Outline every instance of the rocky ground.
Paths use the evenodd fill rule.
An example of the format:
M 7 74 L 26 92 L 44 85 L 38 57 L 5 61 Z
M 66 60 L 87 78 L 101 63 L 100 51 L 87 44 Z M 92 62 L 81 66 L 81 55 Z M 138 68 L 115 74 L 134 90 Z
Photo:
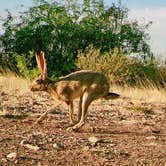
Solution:
M 86 125 L 79 132 L 69 132 L 65 129 L 68 127 L 68 114 L 66 105 L 58 101 L 53 100 L 50 96 L 43 92 L 34 94 L 33 92 L 20 93 L 19 88 L 12 91 L 10 91 L 3 89 L 3 85 L 0 85 L 0 165 L 5 166 L 12 165 L 36 165 L 41 166 L 45 165 L 52 166 L 56 165 L 77 166 L 87 165 L 88 166 L 98 166 L 102 165 L 107 166 L 121 166 L 125 165 L 138 166 L 166 166 L 166 102 L 158 103 L 146 102 L 142 100 L 134 101 L 130 98 L 123 97 L 117 100 L 110 101 L 100 100 L 93 102 L 89 108 L 88 116 Z M 45 111 L 49 111 L 48 117 L 40 124 L 35 124 L 36 119 Z M 77 110 L 78 101 L 75 101 L 75 110 Z

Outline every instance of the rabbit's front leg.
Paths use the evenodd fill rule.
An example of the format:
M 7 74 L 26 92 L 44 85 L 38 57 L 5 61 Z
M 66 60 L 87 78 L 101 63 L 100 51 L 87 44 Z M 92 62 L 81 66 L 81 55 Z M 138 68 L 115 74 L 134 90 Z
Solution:
M 90 104 L 93 100 L 93 96 L 87 92 L 86 91 L 83 95 L 82 100 L 81 104 L 82 102 L 82 109 L 80 121 L 72 127 L 67 128 L 68 131 L 76 131 L 80 129 L 85 123 L 86 116 L 88 108 Z
M 75 124 L 74 123 L 73 114 L 73 101 L 70 101 L 68 104 L 69 116 L 69 120 L 71 125 Z
M 78 123 L 81 119 L 82 113 L 82 97 L 81 95 L 79 102 L 78 115 L 78 121 L 77 121 Z

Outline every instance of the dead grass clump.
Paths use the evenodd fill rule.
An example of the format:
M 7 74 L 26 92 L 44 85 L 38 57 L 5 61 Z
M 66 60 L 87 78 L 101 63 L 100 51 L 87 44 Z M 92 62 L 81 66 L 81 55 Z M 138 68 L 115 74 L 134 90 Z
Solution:
M 112 86 L 112 91 L 114 91 L 118 93 L 123 97 L 130 98 L 132 102 L 136 102 L 149 103 L 166 103 L 166 91 L 163 89 L 158 89 L 154 87 L 148 88 L 144 88 L 128 87 Z
M 164 69 L 162 73 L 160 70 L 157 64 L 152 61 L 146 62 L 146 63 L 139 60 L 139 59 L 128 56 L 122 52 L 117 48 L 116 48 L 108 53 L 102 53 L 99 48 L 98 50 L 92 46 L 90 46 L 87 50 L 87 51 L 78 53 L 78 58 L 76 64 L 76 65 L 79 69 L 100 71 L 101 72 L 109 79 L 110 83 L 114 83 L 114 84 L 123 86 L 126 85 L 140 87 L 149 87 L 153 86 L 160 87 L 164 88 L 166 86 L 165 82 L 165 78 Z
M 111 84 L 111 91 L 119 93 L 122 97 L 130 98 L 133 101 L 140 101 L 150 103 L 148 102 L 159 103 L 166 103 L 166 91 L 163 89 L 158 89 L 154 87 L 148 88 L 141 88 L 133 87 L 125 86 L 127 87 L 116 86 L 112 86 Z M 20 94 L 23 94 L 30 91 L 29 86 L 31 81 L 14 76 L 10 75 L 7 76 L 0 76 L 0 87 L 3 91 L 12 92 L 16 92 Z
M 0 85 L 1 89 L 3 89 L 5 91 L 9 92 L 14 91 L 15 93 L 15 91 L 23 94 L 24 93 L 29 91 L 29 85 L 30 81 L 14 76 L 10 75 L 6 75 L 8 76 L 0 76 Z

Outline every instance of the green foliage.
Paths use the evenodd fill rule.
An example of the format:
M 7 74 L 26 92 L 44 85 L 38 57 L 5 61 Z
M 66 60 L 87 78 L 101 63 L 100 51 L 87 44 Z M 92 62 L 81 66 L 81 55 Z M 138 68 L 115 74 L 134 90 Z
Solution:
M 164 82 L 163 80 L 164 74 L 162 74 L 156 65 L 152 63 L 146 64 L 143 63 L 139 61 L 135 58 L 128 58 L 124 53 L 120 52 L 118 48 L 115 48 L 114 53 L 110 53 L 112 52 L 102 54 L 100 50 L 93 47 L 90 47 L 85 54 L 83 51 L 78 54 L 78 59 L 76 63 L 76 65 L 79 69 L 90 70 L 94 70 L 99 71 L 103 73 L 108 77 L 110 82 L 116 84 L 124 85 L 137 86 L 159 86 Z
M 15 66 L 17 67 L 17 74 L 26 78 L 33 78 L 37 77 L 38 74 L 39 76 L 39 70 L 36 68 L 32 68 L 31 64 L 30 66 L 31 62 L 32 59 L 31 59 L 33 55 L 31 51 L 29 54 L 29 58 L 25 58 L 27 57 L 23 55 L 18 55 L 17 53 L 13 54 L 13 58 L 15 62 Z
M 65 0 L 60 3 L 53 3 L 41 0 L 36 0 L 36 5 L 28 10 L 27 12 L 21 13 L 20 17 L 18 18 L 19 22 L 14 19 L 8 10 L 8 16 L 4 22 L 3 26 L 5 30 L 3 34 L 0 37 L 0 43 L 3 55 L 7 56 L 8 61 L 3 60 L 1 66 L 8 66 L 9 69 L 24 76 L 29 75 L 34 68 L 35 71 L 36 65 L 35 58 L 30 56 L 29 52 L 35 50 L 38 46 L 45 51 L 48 65 L 48 71 L 50 76 L 57 76 L 68 73 L 76 69 L 75 62 L 77 58 L 78 50 L 83 51 L 90 45 L 92 44 L 102 52 L 108 52 L 117 48 L 126 54 L 137 53 L 139 56 L 144 55 L 144 61 L 150 55 L 150 51 L 148 43 L 148 36 L 146 32 L 148 25 L 144 27 L 140 27 L 137 22 L 129 22 L 127 14 L 128 10 L 119 4 L 117 5 L 113 4 L 110 8 L 105 8 L 103 0 L 85 0 L 81 6 L 78 1 L 74 0 L 71 1 Z M 110 62 L 109 58 L 114 58 L 116 57 L 104 56 L 105 59 Z M 83 19 L 80 18 L 86 15 Z
M 35 0 L 36 4 L 26 12 L 22 13 L 16 21 L 9 11 L 7 11 L 7 17 L 3 24 L 4 33 L 0 35 L 0 47 L 1 51 L 0 56 L 0 71 L 8 69 L 24 77 L 30 77 L 32 78 L 39 74 L 39 73 L 34 55 L 35 50 L 39 47 L 45 52 L 48 68 L 48 74 L 52 77 L 63 75 L 75 70 L 75 68 L 96 70 L 104 73 L 110 80 L 110 82 L 122 85 L 160 85 L 165 87 L 166 77 L 166 69 L 164 65 L 159 66 L 155 63 L 148 44 L 149 36 L 146 32 L 151 23 L 141 26 L 139 25 L 137 21 L 132 22 L 128 20 L 128 9 L 122 7 L 120 3 L 116 5 L 114 3 L 110 8 L 105 7 L 103 0 L 84 0 L 81 6 L 79 3 L 81 1 L 73 0 L 64 0 L 59 3 L 53 3 L 42 0 Z M 133 54 L 137 55 L 134 59 L 129 56 Z

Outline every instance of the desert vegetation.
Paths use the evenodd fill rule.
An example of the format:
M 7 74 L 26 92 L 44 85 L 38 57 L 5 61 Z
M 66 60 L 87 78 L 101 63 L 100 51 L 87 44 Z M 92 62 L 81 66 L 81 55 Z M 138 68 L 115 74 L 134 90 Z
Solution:
M 34 51 L 39 47 L 45 52 L 47 60 L 49 76 L 52 77 L 64 75 L 73 71 L 80 69 L 92 69 L 104 72 L 110 80 L 121 85 L 150 85 L 149 84 L 165 87 L 165 60 L 159 62 L 150 50 L 148 28 L 151 23 L 141 25 L 136 21 L 130 21 L 128 17 L 128 9 L 124 8 L 120 3 L 114 4 L 110 7 L 106 7 L 103 1 L 84 1 L 81 7 L 78 1 L 64 1 L 60 3 L 52 3 L 45 1 L 37 1 L 36 5 L 25 12 L 20 14 L 15 18 L 9 11 L 5 20 L 4 18 L 3 27 L 4 31 L 0 37 L 1 54 L 0 59 L 0 71 L 2 72 L 10 70 L 20 76 L 28 78 L 33 78 L 39 74 L 36 64 L 34 55 Z
M 95 165 L 134 165 L 165 166 L 166 162 L 166 136 L 166 68 L 166 60 L 154 55 L 151 50 L 149 43 L 150 37 L 148 33 L 148 28 L 152 23 L 141 24 L 137 21 L 131 21 L 128 17 L 128 9 L 122 6 L 120 2 L 109 7 L 106 7 L 103 0 L 84 0 L 81 5 L 77 0 L 55 2 L 35 0 L 34 6 L 16 16 L 7 11 L 7 17 L 3 19 L 3 33 L 0 34 L 0 142 L 0 165 L 51 165 Z M 68 124 L 68 112 L 65 104 L 57 100 L 53 100 L 47 93 L 41 92 L 32 93 L 29 87 L 33 79 L 40 74 L 36 62 L 34 54 L 38 48 L 45 51 L 48 69 L 48 74 L 52 79 L 81 69 L 98 71 L 103 73 L 108 78 L 110 85 L 110 90 L 121 95 L 120 99 L 106 101 L 102 99 L 94 102 L 90 105 L 86 125 L 77 132 L 70 132 L 66 131 Z M 48 111 L 48 115 L 41 124 L 35 124 L 37 118 L 46 111 Z M 76 111 L 78 108 L 78 100 L 74 104 Z M 75 117 L 78 112 L 74 112 Z

